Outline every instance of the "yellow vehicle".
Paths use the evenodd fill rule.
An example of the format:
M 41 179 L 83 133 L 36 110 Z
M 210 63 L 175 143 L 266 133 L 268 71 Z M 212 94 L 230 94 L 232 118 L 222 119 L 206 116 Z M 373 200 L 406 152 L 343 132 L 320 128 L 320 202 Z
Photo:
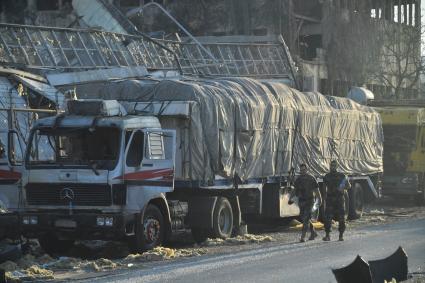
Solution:
M 425 104 L 420 103 L 401 103 L 383 107 L 377 107 L 376 109 L 381 115 L 384 134 L 384 154 L 383 158 L 384 166 L 384 173 L 382 181 L 382 191 L 383 195 L 391 195 L 401 197 L 413 197 L 421 203 L 425 203 Z

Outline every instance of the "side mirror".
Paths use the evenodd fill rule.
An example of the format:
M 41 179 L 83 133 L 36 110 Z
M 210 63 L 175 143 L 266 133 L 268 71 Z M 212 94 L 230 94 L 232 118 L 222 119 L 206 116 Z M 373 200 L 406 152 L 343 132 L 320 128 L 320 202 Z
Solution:
M 15 130 L 9 130 L 8 135 L 8 146 L 7 144 L 8 159 L 10 166 L 21 166 L 23 163 L 23 150 L 20 137 L 19 136 L 17 131 Z

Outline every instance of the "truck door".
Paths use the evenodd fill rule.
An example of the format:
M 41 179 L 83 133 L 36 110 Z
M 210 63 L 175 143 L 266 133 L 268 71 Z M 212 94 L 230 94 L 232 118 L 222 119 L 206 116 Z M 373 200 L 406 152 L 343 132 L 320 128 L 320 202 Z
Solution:
M 132 133 L 127 146 L 125 156 L 126 156 L 124 173 L 123 178 L 128 186 L 145 187 L 149 187 L 153 189 L 158 189 L 164 192 L 173 190 L 174 186 L 175 133 L 174 130 L 150 130 L 137 130 Z
M 0 133 L 0 209 L 6 209 L 12 211 L 17 211 L 19 204 L 19 182 L 21 178 L 21 174 L 23 169 L 22 163 L 23 159 L 23 147 L 24 145 L 16 131 L 8 131 L 2 130 Z

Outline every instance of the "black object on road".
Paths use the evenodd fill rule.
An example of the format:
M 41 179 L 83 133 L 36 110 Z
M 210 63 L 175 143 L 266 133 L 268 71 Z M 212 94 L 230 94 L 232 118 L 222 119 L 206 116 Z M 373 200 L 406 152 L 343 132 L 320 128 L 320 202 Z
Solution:
M 390 281 L 394 278 L 397 282 L 407 280 L 408 270 L 408 258 L 406 253 L 401 246 L 393 254 L 388 257 L 383 259 L 366 262 L 359 254 L 353 262 L 345 267 L 338 269 L 333 269 L 332 271 L 338 283 L 355 283 L 359 282 L 370 283 L 384 283 L 385 280 Z
M 369 261 L 370 268 L 373 280 L 373 282 L 381 282 L 390 281 L 394 279 L 398 282 L 402 281 L 407 280 L 408 272 L 408 258 L 406 253 L 401 246 L 393 254 L 386 258 L 381 260 Z
M 333 269 L 332 271 L 338 283 L 356 283 L 360 282 L 367 283 L 373 283 L 369 264 L 360 256 L 358 255 L 353 262 L 345 267 L 338 269 Z

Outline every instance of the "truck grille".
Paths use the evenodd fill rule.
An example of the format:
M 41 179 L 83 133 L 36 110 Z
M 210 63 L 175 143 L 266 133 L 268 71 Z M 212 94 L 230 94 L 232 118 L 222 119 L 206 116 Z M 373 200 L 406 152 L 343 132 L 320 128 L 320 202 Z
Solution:
M 111 190 L 109 185 L 87 184 L 49 184 L 39 183 L 37 184 L 30 184 L 26 186 L 26 200 L 29 205 L 62 205 L 67 206 L 71 201 L 73 206 L 107 206 L 111 205 Z M 72 196 L 72 201 L 69 197 L 65 197 L 67 190 L 69 196 Z

